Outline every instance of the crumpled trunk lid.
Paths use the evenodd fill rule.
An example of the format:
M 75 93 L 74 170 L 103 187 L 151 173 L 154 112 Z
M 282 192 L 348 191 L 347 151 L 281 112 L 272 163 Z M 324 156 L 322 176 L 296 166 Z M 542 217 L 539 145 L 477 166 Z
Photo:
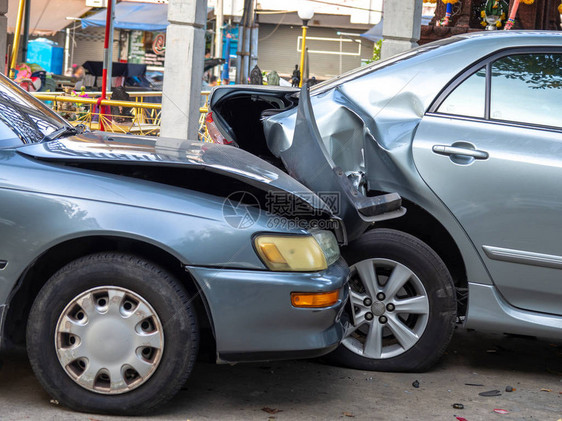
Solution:
M 363 234 L 374 222 L 398 217 L 404 214 L 405 210 L 401 205 L 401 197 L 396 193 L 392 193 L 369 197 L 360 192 L 341 168 L 337 166 L 322 141 L 316 122 L 308 90 L 308 86 L 304 85 L 299 96 L 299 101 L 292 141 L 289 147 L 271 151 L 280 157 L 289 173 L 292 176 L 320 195 L 331 208 L 332 212 L 337 216 L 343 219 L 349 242 Z

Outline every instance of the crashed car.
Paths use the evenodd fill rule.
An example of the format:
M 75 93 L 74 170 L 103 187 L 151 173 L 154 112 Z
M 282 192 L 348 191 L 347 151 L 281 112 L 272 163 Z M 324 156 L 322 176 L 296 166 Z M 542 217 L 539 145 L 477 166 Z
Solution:
M 343 218 L 350 244 L 341 252 L 352 267 L 351 294 L 354 321 L 340 347 L 329 357 L 334 361 L 354 368 L 393 371 L 421 371 L 431 367 L 445 350 L 456 324 L 479 330 L 553 338 L 562 338 L 562 310 L 560 221 L 562 198 L 558 180 L 562 151 L 562 33 L 539 31 L 496 31 L 456 36 L 423 46 L 302 90 L 247 86 L 218 88 L 211 94 L 207 129 L 216 143 L 229 143 L 258 155 L 284 170 L 315 192 L 341 191 L 342 203 L 331 208 Z M 403 217 L 388 217 L 400 210 L 388 199 L 374 226 L 364 203 L 397 192 L 407 212 Z
M 349 269 L 339 254 L 338 239 L 342 237 L 341 225 L 321 199 L 285 173 L 244 151 L 220 145 L 102 133 L 82 133 L 2 76 L 0 80 L 0 344 L 3 350 L 25 343 L 33 371 L 47 392 L 60 403 L 79 411 L 120 414 L 142 414 L 173 397 L 189 376 L 197 356 L 200 337 L 209 332 L 218 362 L 227 363 L 321 356 L 337 347 L 344 335 Z M 299 224 L 292 224 L 292 208 L 266 209 L 264 203 L 274 193 L 299 210 Z

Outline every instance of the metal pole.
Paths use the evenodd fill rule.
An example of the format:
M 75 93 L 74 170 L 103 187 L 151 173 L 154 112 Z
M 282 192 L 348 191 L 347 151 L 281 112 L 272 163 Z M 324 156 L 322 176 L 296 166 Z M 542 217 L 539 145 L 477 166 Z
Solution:
M 248 25 L 243 28 L 244 32 L 244 41 L 243 52 L 244 54 L 242 58 L 242 77 L 241 84 L 248 84 L 249 70 L 249 62 L 251 34 L 251 29 Z
M 254 20 L 253 24 L 251 28 L 251 38 L 250 55 L 250 59 L 249 68 L 252 69 L 258 64 L 258 43 L 259 29 L 259 25 Z
M 111 4 L 111 13 L 109 35 L 108 56 L 107 69 L 108 73 L 107 78 L 107 86 L 108 90 L 112 91 L 112 67 L 113 59 L 114 37 L 114 26 L 115 14 L 116 0 L 110 0 Z
M 70 55 L 70 28 L 66 28 L 65 31 L 65 36 L 64 57 L 64 66 L 63 73 L 64 73 L 69 69 Z
M 307 25 L 308 21 L 303 20 L 302 33 L 301 51 L 300 66 L 300 71 L 301 75 L 299 83 L 299 87 L 302 87 L 302 85 L 304 77 L 303 66 L 304 68 L 305 49 L 306 43 Z
M 27 0 L 25 3 L 23 30 L 22 53 L 22 62 L 27 63 L 27 56 L 29 36 L 30 9 L 31 0 Z
M 106 22 L 104 44 L 104 58 L 102 74 L 102 88 L 101 99 L 98 104 L 99 110 L 99 116 L 100 130 L 104 132 L 103 115 L 103 106 L 101 105 L 101 101 L 107 98 L 108 79 L 110 88 L 111 86 L 111 75 L 112 51 L 109 47 L 112 43 L 113 38 L 112 34 L 113 30 L 113 10 L 114 0 L 109 0 L 106 15 Z
M 217 0 L 215 11 L 216 17 L 215 43 L 215 57 L 222 57 L 223 44 L 222 33 L 222 29 L 224 25 L 223 4 L 223 0 Z M 218 71 L 218 76 L 220 76 L 220 66 L 217 66 L 214 72 L 217 73 Z M 229 52 L 226 53 L 229 54 Z
M 102 75 L 102 91 L 101 95 L 102 99 L 106 99 L 108 74 L 108 62 L 111 61 L 109 55 L 109 36 L 111 23 L 112 13 L 112 7 L 113 1 L 111 0 L 108 4 L 106 15 L 106 21 L 104 43 L 104 55 Z
M 240 24 L 238 28 L 238 39 L 237 48 L 236 71 L 236 84 L 242 84 L 242 73 L 243 51 L 244 27 Z
M 16 29 L 15 27 L 13 46 L 12 55 L 10 63 L 10 68 L 9 73 L 11 78 L 13 79 L 15 74 L 14 70 L 17 63 L 17 61 L 19 46 L 20 36 L 22 23 L 25 6 L 26 0 L 20 0 L 17 14 Z

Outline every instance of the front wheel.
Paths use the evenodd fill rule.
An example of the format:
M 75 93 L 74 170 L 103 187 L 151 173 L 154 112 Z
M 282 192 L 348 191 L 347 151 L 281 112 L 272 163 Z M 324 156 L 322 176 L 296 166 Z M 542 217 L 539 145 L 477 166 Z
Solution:
M 101 253 L 80 258 L 61 269 L 41 289 L 32 307 L 27 326 L 27 350 L 32 367 L 40 382 L 50 395 L 66 406 L 79 411 L 118 414 L 140 414 L 152 409 L 170 399 L 185 382 L 194 364 L 198 346 L 198 330 L 196 316 L 186 292 L 170 274 L 149 262 L 131 255 L 112 253 Z
M 454 285 L 445 264 L 429 246 L 409 234 L 389 229 L 375 229 L 366 233 L 359 239 L 342 251 L 352 270 L 350 298 L 353 310 L 353 325 L 349 328 L 341 345 L 328 357 L 331 361 L 353 368 L 380 371 L 424 371 L 431 367 L 441 356 L 448 344 L 452 335 L 456 316 L 456 301 Z

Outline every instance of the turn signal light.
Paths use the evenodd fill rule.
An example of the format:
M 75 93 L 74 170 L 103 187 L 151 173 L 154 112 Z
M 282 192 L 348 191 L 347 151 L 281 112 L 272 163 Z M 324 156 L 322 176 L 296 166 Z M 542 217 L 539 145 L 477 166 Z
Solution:
M 323 293 L 299 293 L 295 292 L 291 293 L 291 302 L 294 307 L 309 308 L 315 308 L 328 307 L 333 305 L 337 303 L 339 298 L 339 290 Z

